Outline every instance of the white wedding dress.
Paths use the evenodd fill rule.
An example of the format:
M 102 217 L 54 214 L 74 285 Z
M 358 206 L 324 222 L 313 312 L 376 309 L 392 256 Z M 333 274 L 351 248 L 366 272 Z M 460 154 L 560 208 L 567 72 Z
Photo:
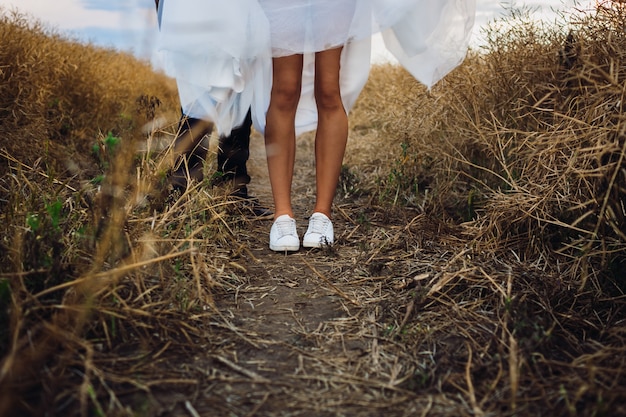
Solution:
M 475 0 L 232 0 L 161 0 L 159 12 L 160 28 L 160 45 L 168 71 L 176 78 L 183 112 L 189 116 L 212 120 L 221 136 L 242 123 L 250 107 L 255 128 L 263 133 L 271 88 L 271 57 L 305 53 L 302 93 L 296 117 L 296 132 L 300 133 L 317 128 L 317 113 L 313 94 L 314 52 L 343 46 L 340 78 L 343 103 L 347 112 L 353 106 L 368 77 L 370 65 L 371 35 L 381 31 L 386 47 L 413 76 L 429 88 L 462 62 L 467 50 L 475 12 Z

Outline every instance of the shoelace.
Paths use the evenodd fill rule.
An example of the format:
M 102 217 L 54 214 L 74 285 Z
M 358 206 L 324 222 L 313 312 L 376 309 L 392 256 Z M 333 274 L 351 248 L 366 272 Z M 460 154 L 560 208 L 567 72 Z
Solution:
M 287 220 L 282 220 L 275 222 L 279 236 L 279 238 L 281 238 L 288 235 L 293 235 L 293 220 L 289 219 Z
M 320 216 L 315 216 L 310 219 L 310 231 L 313 233 L 324 234 L 329 223 L 329 220 Z

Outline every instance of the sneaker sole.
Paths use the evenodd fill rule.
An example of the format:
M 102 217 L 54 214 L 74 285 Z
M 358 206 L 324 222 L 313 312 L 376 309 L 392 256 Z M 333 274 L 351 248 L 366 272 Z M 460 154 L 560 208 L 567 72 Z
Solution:
M 332 246 L 333 244 L 334 243 L 327 244 L 323 244 L 319 242 L 314 242 L 316 243 L 310 242 L 303 242 L 302 246 L 308 248 L 321 248 L 325 246 Z
M 334 242 L 323 242 L 321 238 L 320 238 L 313 240 L 314 239 L 309 240 L 303 239 L 302 244 L 303 247 L 310 248 L 321 248 L 325 246 L 332 246 Z M 324 240 L 326 240 L 325 237 Z
M 300 247 L 299 245 L 297 246 L 275 246 L 271 245 L 269 246 L 272 251 L 280 252 L 291 251 L 298 251 Z
M 303 240 L 302 246 L 304 247 L 311 248 L 317 248 L 321 247 L 321 243 L 319 241 L 315 242 L 310 241 L 308 242 Z

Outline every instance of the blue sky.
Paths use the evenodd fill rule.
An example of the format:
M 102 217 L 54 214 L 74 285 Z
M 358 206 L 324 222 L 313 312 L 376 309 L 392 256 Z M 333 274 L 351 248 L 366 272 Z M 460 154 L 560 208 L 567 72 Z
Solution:
M 157 33 L 154 0 L 0 0 L 0 6 L 4 11 L 17 10 L 43 22 L 50 27 L 73 38 L 99 45 L 133 52 L 136 56 L 152 61 L 158 67 L 158 56 L 155 52 L 155 44 Z M 520 0 L 514 1 L 492 0 L 476 0 L 477 5 L 475 39 L 480 39 L 479 29 L 505 11 L 512 4 L 517 7 L 525 6 L 535 9 L 537 18 L 554 19 L 555 15 L 554 10 L 566 10 L 578 4 L 589 4 L 589 0 Z M 385 54 L 379 41 L 374 43 L 374 59 L 385 59 Z

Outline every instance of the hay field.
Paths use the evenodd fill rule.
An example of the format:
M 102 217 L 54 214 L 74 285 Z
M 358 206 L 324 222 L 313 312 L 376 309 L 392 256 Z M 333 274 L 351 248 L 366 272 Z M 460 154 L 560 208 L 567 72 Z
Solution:
M 222 416 L 406 416 L 579 416 L 626 415 L 626 386 L 624 293 L 626 274 L 626 140 L 623 110 L 626 70 L 626 10 L 616 2 L 603 2 L 592 15 L 566 15 L 559 26 L 540 26 L 521 11 L 506 18 L 507 26 L 493 25 L 486 48 L 471 52 L 463 64 L 429 92 L 399 67 L 376 66 L 351 116 L 350 139 L 336 201 L 337 246 L 283 257 L 265 248 L 269 222 L 251 219 L 243 206 L 206 180 L 176 199 L 168 196 L 162 184 L 173 159 L 164 144 L 174 139 L 179 109 L 174 82 L 131 56 L 67 40 L 20 15 L 2 13 L 0 26 L 0 415 L 127 416 L 213 415 Z M 304 214 L 312 199 L 312 136 L 301 137 L 294 191 L 298 215 Z M 260 137 L 253 138 L 253 185 L 262 201 L 270 202 Z M 212 160 L 206 164 L 207 178 L 215 168 Z

